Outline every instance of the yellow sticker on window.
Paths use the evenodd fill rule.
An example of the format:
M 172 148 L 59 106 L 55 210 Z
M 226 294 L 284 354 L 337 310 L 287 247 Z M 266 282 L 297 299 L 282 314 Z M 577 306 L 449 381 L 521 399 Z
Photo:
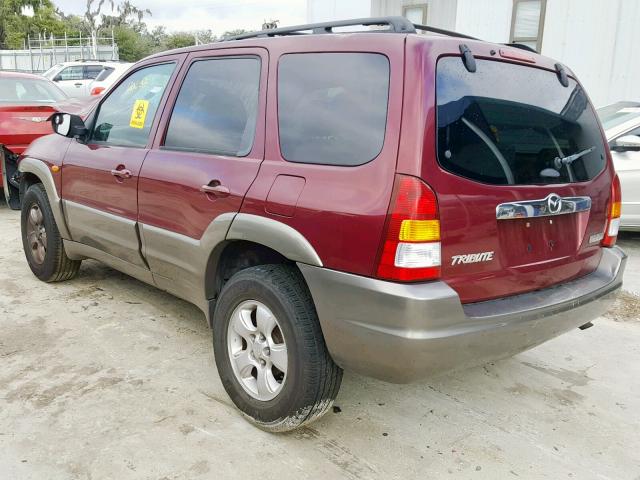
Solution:
M 133 107 L 131 116 L 130 121 L 130 127 L 140 129 L 144 128 L 145 124 L 146 117 L 149 105 L 149 100 L 136 100 Z

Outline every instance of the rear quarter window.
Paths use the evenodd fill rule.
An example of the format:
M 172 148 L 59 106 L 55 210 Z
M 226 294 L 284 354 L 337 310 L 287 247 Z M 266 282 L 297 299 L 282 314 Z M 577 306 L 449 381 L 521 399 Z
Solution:
M 292 162 L 348 166 L 360 165 L 375 159 L 382 149 L 385 134 L 389 85 L 389 61 L 384 55 L 372 53 L 306 53 L 284 55 L 280 60 L 278 70 L 278 109 L 281 156 Z
M 477 59 L 477 72 L 468 72 L 459 57 L 443 57 L 437 63 L 437 151 L 439 164 L 447 171 L 478 182 L 507 185 L 568 183 L 588 181 L 600 173 L 605 165 L 605 148 L 596 115 L 585 93 L 575 80 L 569 78 L 569 87 L 563 87 L 554 72 L 505 62 Z M 578 159 L 566 160 L 570 155 L 580 154 Z

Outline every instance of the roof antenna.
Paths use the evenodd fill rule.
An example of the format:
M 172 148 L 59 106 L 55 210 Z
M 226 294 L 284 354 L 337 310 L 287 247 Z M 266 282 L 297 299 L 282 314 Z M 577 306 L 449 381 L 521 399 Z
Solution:
M 476 62 L 474 57 L 469 47 L 465 44 L 460 44 L 459 47 L 460 52 L 462 55 L 462 60 L 465 67 L 468 71 L 472 73 L 476 71 Z

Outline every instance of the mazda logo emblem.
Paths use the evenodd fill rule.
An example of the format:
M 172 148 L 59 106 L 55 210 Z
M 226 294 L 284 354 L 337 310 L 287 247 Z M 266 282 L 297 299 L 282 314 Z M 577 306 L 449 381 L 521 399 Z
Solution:
M 547 206 L 549 213 L 555 214 L 560 212 L 560 211 L 562 207 L 562 198 L 556 194 L 550 194 L 547 198 Z

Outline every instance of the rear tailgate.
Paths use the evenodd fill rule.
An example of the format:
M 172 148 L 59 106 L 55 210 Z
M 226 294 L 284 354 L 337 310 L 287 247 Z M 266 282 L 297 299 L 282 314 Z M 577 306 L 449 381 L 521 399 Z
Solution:
M 476 302 L 544 288 L 587 274 L 595 269 L 601 257 L 600 243 L 605 226 L 613 169 L 597 117 L 582 87 L 571 77 L 567 87 L 562 85 L 556 71 L 494 58 L 476 58 L 477 71 L 469 72 L 458 55 L 439 56 L 436 70 L 424 73 L 435 77 L 435 101 L 425 130 L 436 138 L 435 152 L 425 148 L 420 176 L 436 191 L 440 210 L 442 261 L 442 277 L 460 296 L 463 302 Z

